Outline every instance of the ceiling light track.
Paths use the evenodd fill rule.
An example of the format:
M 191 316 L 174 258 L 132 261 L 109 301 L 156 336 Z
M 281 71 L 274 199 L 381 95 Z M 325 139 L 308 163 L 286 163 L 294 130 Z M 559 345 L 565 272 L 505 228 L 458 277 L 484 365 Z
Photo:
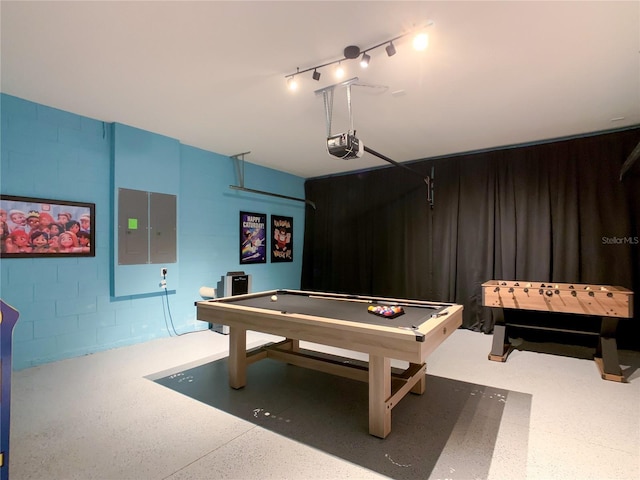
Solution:
M 396 54 L 396 48 L 393 42 L 397 41 L 412 34 L 424 35 L 424 29 L 433 25 L 434 21 L 429 21 L 425 27 L 418 28 L 406 33 L 399 35 L 362 50 L 359 46 L 352 45 L 345 47 L 342 58 L 307 68 L 302 70 L 298 67 L 295 72 L 285 75 L 287 82 L 291 89 L 296 89 L 292 86 L 297 85 L 294 77 L 308 72 L 312 72 L 312 78 L 319 82 L 321 74 L 318 70 L 322 68 L 341 63 L 347 60 L 361 58 L 360 64 L 364 69 L 369 63 L 372 57 L 367 53 L 385 45 L 386 54 L 390 57 Z

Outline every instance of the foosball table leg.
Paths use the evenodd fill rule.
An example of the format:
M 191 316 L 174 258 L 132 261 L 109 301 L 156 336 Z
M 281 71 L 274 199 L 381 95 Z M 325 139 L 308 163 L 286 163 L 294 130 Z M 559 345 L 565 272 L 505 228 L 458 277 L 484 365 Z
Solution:
M 613 317 L 602 317 L 601 323 L 601 327 L 596 354 L 594 359 L 600 371 L 602 379 L 626 383 L 626 380 L 623 375 L 619 364 L 616 335 L 618 319 Z
M 508 339 L 506 331 L 506 325 L 504 319 L 504 314 L 502 308 L 494 308 L 492 309 L 496 322 L 494 326 L 492 348 L 488 356 L 489 360 L 494 361 L 505 362 L 512 349 L 512 346 Z

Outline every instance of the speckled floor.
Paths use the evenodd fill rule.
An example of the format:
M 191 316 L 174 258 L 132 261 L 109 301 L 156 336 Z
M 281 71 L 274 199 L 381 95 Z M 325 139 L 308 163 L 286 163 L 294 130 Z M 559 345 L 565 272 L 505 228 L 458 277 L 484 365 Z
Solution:
M 286 432 L 273 430 L 222 408 L 215 408 L 153 381 L 174 374 L 179 382 L 181 372 L 225 358 L 228 337 L 208 331 L 164 339 L 14 372 L 12 384 L 10 471 L 12 480 L 27 479 L 137 479 L 341 479 L 404 478 L 392 468 L 381 470 L 376 462 L 360 462 L 358 456 L 339 455 Z M 440 381 L 431 383 L 434 390 L 455 386 L 450 395 L 459 395 L 461 384 L 487 387 L 484 391 L 508 391 L 502 410 L 495 410 L 495 405 L 476 401 L 461 410 L 444 444 L 436 452 L 435 464 L 417 478 L 443 479 L 447 478 L 625 480 L 640 479 L 640 352 L 620 352 L 621 363 L 630 382 L 625 384 L 601 380 L 593 360 L 515 350 L 505 363 L 487 361 L 492 337 L 460 329 L 430 356 L 427 371 Z M 406 464 L 384 453 L 385 440 L 379 440 L 381 461 L 397 463 L 398 472 L 406 472 Z M 252 347 L 270 341 L 274 337 L 250 333 L 247 340 Z M 394 410 L 394 423 L 397 434 L 407 420 Z M 484 435 L 494 448 L 477 449 L 478 441 Z M 331 427 L 317 431 L 317 435 L 331 434 Z M 490 461 L 477 456 L 492 450 Z M 497 426 L 482 420 L 499 418 Z M 393 440 L 397 444 L 403 441 L 398 433 Z M 477 465 L 484 461 L 486 468 L 478 470 Z M 492 409 L 500 415 L 485 414 Z

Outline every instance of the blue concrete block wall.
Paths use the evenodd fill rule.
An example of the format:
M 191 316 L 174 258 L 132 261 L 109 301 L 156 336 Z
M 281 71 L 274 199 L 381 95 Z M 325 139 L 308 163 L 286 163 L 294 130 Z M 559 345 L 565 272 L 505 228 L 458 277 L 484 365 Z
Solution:
M 275 288 L 300 288 L 305 204 L 298 202 L 232 190 L 229 186 L 238 184 L 233 163 L 228 157 L 182 145 L 181 150 L 181 192 L 179 208 L 180 228 L 180 287 L 190 293 L 197 292 L 200 286 L 215 286 L 225 272 L 241 270 L 252 275 L 253 290 L 257 291 Z M 239 211 L 290 216 L 294 218 L 294 262 L 245 265 L 239 265 Z M 300 198 L 304 198 L 304 182 L 302 178 L 252 164 L 245 163 L 245 187 Z
M 206 328 L 206 324 L 196 321 L 194 302 L 201 299 L 198 293 L 201 286 L 213 286 L 228 271 L 242 270 L 252 275 L 253 291 L 277 288 L 300 288 L 305 207 L 303 203 L 231 190 L 228 185 L 238 184 L 233 160 L 225 156 L 180 144 L 178 208 L 178 289 L 171 290 L 171 270 L 167 276 L 169 291 L 122 297 L 111 297 L 110 286 L 112 271 L 112 125 L 11 96 L 2 94 L 0 98 L 1 136 L 0 192 L 4 194 L 96 203 L 96 257 L 0 259 L 0 297 L 20 311 L 20 318 L 14 330 L 13 366 L 17 369 L 149 340 Z M 294 218 L 294 261 L 290 263 L 271 263 L 240 266 L 239 261 L 239 211 L 290 216 Z M 247 187 L 300 198 L 304 197 L 304 179 L 246 162 L 244 183 Z

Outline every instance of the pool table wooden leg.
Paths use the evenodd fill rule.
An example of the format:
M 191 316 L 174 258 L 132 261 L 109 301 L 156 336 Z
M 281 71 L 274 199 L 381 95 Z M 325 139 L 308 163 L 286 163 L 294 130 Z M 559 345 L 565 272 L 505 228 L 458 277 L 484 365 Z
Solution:
M 369 433 L 380 438 L 384 438 L 391 432 L 391 413 L 392 407 L 387 403 L 391 395 L 391 370 L 390 359 L 385 357 L 374 355 L 369 355 Z
M 410 392 L 414 394 L 421 395 L 426 391 L 426 365 L 425 367 L 425 373 L 421 377 L 415 384 L 410 391 Z M 413 366 L 417 367 L 419 365 L 411 363 L 410 366 L 415 367 Z
M 300 351 L 299 342 L 299 340 L 295 339 L 291 339 L 287 338 L 287 340 L 291 342 L 290 345 L 290 347 L 291 351 L 296 352 Z
M 237 389 L 244 387 L 246 383 L 247 357 L 246 350 L 246 329 L 230 326 L 229 331 L 229 354 L 228 363 L 229 383 L 232 388 Z

